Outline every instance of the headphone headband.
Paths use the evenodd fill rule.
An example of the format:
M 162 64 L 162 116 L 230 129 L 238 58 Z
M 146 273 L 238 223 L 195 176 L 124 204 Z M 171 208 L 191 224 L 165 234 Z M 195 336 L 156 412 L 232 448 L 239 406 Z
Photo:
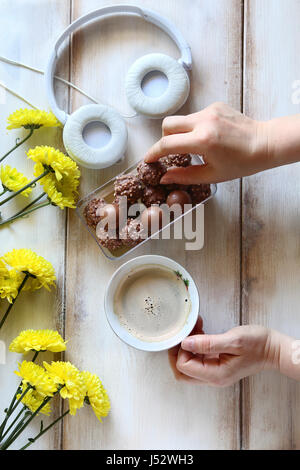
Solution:
M 56 41 L 45 72 L 46 88 L 50 106 L 53 112 L 61 123 L 65 124 L 68 117 L 67 113 L 60 109 L 56 102 L 53 83 L 56 64 L 58 57 L 58 50 L 67 37 L 79 28 L 94 19 L 106 16 L 123 13 L 134 14 L 140 16 L 146 21 L 155 25 L 165 32 L 176 44 L 181 53 L 181 57 L 178 62 L 186 69 L 190 71 L 192 63 L 191 51 L 189 46 L 180 31 L 168 20 L 159 14 L 151 10 L 131 5 L 116 5 L 97 9 L 79 18 L 69 25 Z

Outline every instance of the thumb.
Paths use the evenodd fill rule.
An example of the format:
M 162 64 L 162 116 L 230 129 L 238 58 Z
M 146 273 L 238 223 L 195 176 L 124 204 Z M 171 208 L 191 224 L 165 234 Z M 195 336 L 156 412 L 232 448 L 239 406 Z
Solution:
M 204 164 L 206 165 L 192 165 L 188 167 L 182 167 L 170 168 L 163 176 L 160 181 L 161 184 L 169 184 L 174 183 L 188 185 L 193 184 L 210 183 L 214 182 L 214 170 L 210 165 Z
M 190 336 L 183 340 L 181 346 L 183 350 L 198 354 L 219 354 L 224 353 L 233 354 L 237 352 L 236 348 L 232 344 L 232 338 L 229 334 L 225 333 L 224 334 L 214 335 L 206 335 L 206 334 Z

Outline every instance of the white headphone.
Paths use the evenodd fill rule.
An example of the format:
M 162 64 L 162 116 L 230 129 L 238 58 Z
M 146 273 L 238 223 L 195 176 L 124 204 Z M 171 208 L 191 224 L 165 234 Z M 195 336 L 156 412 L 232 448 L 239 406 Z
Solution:
M 67 37 L 76 30 L 90 21 L 100 17 L 124 13 L 135 14 L 154 24 L 164 31 L 176 44 L 181 53 L 181 57 L 178 61 L 168 55 L 157 53 L 148 54 L 137 60 L 130 68 L 127 74 L 125 85 L 127 98 L 132 108 L 138 113 L 151 118 L 160 118 L 176 112 L 187 100 L 191 88 L 187 71 L 191 69 L 192 61 L 190 48 L 182 35 L 174 25 L 157 13 L 131 5 L 117 5 L 99 9 L 81 17 L 68 26 L 56 42 L 45 72 L 46 89 L 50 106 L 57 119 L 64 125 L 63 136 L 64 145 L 69 155 L 82 166 L 92 169 L 98 169 L 105 168 L 115 163 L 123 157 L 127 146 L 127 128 L 123 117 L 112 107 L 98 104 L 85 105 L 69 115 L 58 107 L 54 92 L 54 76 L 58 55 L 58 50 Z M 109 128 L 111 135 L 109 142 L 104 146 L 96 149 L 87 145 L 83 137 L 83 132 L 87 124 L 95 121 L 103 124 Z M 164 74 L 168 80 L 168 86 L 165 92 L 160 97 L 150 97 L 144 94 L 142 87 L 142 82 L 145 76 L 151 71 L 158 71 Z

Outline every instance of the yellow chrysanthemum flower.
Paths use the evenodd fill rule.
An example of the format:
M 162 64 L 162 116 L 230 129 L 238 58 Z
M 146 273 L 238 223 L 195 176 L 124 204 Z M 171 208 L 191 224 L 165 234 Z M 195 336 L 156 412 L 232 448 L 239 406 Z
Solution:
M 23 383 L 27 386 L 31 385 L 37 393 L 38 393 L 43 397 L 52 396 L 57 390 L 57 386 L 54 381 L 50 376 L 45 370 L 44 368 L 32 362 L 24 361 L 18 364 L 19 368 L 19 371 L 15 371 L 15 374 L 22 378 Z
M 103 422 L 101 418 L 107 416 L 109 412 L 110 408 L 110 401 L 107 392 L 103 386 L 98 376 L 87 371 L 83 371 L 82 376 L 85 383 L 86 389 L 86 393 L 85 402 L 90 405 L 91 405 L 94 412 L 100 422 Z
M 50 169 L 55 175 L 57 181 L 61 180 L 64 175 L 73 179 L 79 179 L 80 175 L 80 172 L 76 163 L 69 157 L 64 154 L 60 151 L 52 147 L 46 146 L 38 146 L 33 149 L 30 149 L 27 154 L 29 159 L 33 160 L 36 164 L 34 170 L 34 175 L 39 176 L 44 173 L 45 169 Z
M 52 264 L 31 250 L 29 249 L 13 249 L 12 251 L 7 253 L 3 256 L 3 260 L 10 266 L 20 272 L 29 273 L 32 277 L 29 278 L 24 288 L 26 290 L 30 289 L 34 290 L 43 287 L 50 291 L 50 286 L 55 285 L 56 276 Z
M 43 351 L 60 352 L 66 350 L 66 343 L 58 332 L 51 330 L 47 329 L 41 330 L 31 330 L 33 329 L 23 331 L 12 341 L 9 347 L 10 351 L 22 354 L 26 354 L 30 351 Z
M 75 415 L 77 410 L 83 406 L 85 395 L 86 387 L 82 376 L 79 370 L 73 365 L 69 362 L 63 362 L 59 361 L 57 362 L 53 362 L 49 364 L 45 362 L 43 364 L 45 368 L 54 382 L 58 385 L 63 385 L 63 387 L 60 391 L 60 394 L 63 399 L 69 399 L 70 413 L 71 415 Z
M 41 110 L 23 109 L 18 109 L 7 118 L 8 124 L 7 129 L 14 129 L 23 127 L 26 129 L 37 129 L 41 127 L 61 127 L 61 123 L 58 121 L 53 113 Z
M 72 209 L 76 208 L 76 204 L 77 198 L 76 194 L 79 181 L 64 176 L 60 181 L 55 180 L 52 174 L 51 174 L 44 177 L 41 182 L 44 190 L 52 204 L 56 205 L 62 210 L 67 207 Z
M 33 413 L 40 407 L 44 400 L 44 397 L 37 392 L 37 391 L 33 389 L 29 389 L 24 396 L 21 401 L 23 405 L 27 408 Z M 40 411 L 38 414 L 41 413 L 45 415 L 49 416 L 51 412 L 51 406 L 49 401 Z M 22 382 L 21 393 L 17 395 L 17 401 L 21 397 L 22 393 L 26 390 L 27 386 L 24 382 Z
M 1 165 L 0 174 L 0 179 L 2 183 L 3 188 L 13 192 L 17 192 L 31 182 L 29 179 L 16 169 L 6 165 L 5 167 Z M 30 187 L 25 189 L 21 194 L 27 198 L 32 191 L 32 188 Z
M 0 299 L 7 299 L 11 303 L 17 297 L 18 293 L 18 289 L 22 281 L 22 275 L 14 269 L 10 270 L 6 270 L 6 272 L 0 272 Z

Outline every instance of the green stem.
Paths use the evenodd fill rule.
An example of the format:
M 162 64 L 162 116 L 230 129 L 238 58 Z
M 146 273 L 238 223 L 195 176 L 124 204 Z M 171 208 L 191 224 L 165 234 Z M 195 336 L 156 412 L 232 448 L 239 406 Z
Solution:
M 26 407 L 24 406 L 13 421 L 7 429 L 1 438 L 0 441 L 1 442 L 8 433 L 10 430 L 18 420 L 21 415 L 25 412 L 23 411 L 26 411 Z M 23 420 L 25 418 L 24 416 Z
M 21 214 L 25 211 L 31 207 L 37 202 L 44 196 L 45 196 L 46 193 L 44 192 L 41 194 L 35 199 L 22 209 L 11 217 L 15 217 Z
M 0 194 L 0 197 L 5 194 L 8 190 L 6 187 Z
M 35 129 L 33 128 L 31 128 L 29 133 L 24 139 L 19 142 L 9 151 L 0 159 L 0 163 L 11 153 L 20 146 L 26 141 L 30 138 L 33 133 Z
M 13 221 L 23 217 L 43 207 L 45 207 L 51 204 L 51 203 L 52 202 L 48 201 L 44 203 L 32 208 L 31 209 L 24 212 L 22 210 L 21 213 L 19 215 L 17 214 L 1 222 L 0 221 L 0 226 L 13 222 Z
M 18 450 L 24 450 L 34 443 L 35 441 L 45 433 L 53 426 L 58 422 L 64 418 L 70 411 L 71 410 L 68 410 L 65 412 L 55 420 L 47 427 L 44 429 L 38 434 L 33 438 L 25 445 L 21 448 Z
M 51 170 L 50 169 L 46 169 L 43 173 L 30 182 L 29 183 L 19 190 L 15 192 L 11 195 L 2 201 L 0 202 L 0 206 L 1 206 L 15 197 L 21 193 L 28 188 L 32 186 L 38 181 L 48 174 L 49 174 Z
M 14 433 L 14 431 L 0 447 L 0 450 L 5 450 L 15 441 L 28 425 L 40 411 L 53 397 L 47 397 L 37 409 L 31 416 L 18 431 L 18 432 Z M 60 386 L 54 395 L 58 394 L 59 392 L 63 387 L 64 386 Z
M 26 394 L 32 387 L 33 386 L 29 385 L 28 386 L 24 392 L 21 395 L 17 401 L 17 403 L 12 406 L 12 403 L 6 413 L 6 416 L 4 420 L 1 425 L 0 431 L 1 435 L 1 441 L 2 439 L 2 434 L 5 428 L 7 422 L 12 413 L 14 412 L 20 402 Z M 16 394 L 17 394 L 18 390 L 17 390 Z M 15 397 L 14 398 L 17 396 L 15 395 Z
M 36 359 L 39 354 L 40 351 L 35 351 L 34 355 L 31 362 L 35 362 Z
M 18 393 L 20 393 L 22 382 L 21 382 L 18 387 L 7 410 L 6 415 L 6 416 L 0 427 L 0 443 L 13 425 L 17 420 L 20 414 L 24 411 L 25 407 L 23 409 L 18 415 L 17 417 L 9 427 L 5 433 L 3 434 L 6 424 L 9 418 L 12 414 L 16 407 L 14 405 L 17 398 Z M 35 362 L 36 358 L 37 358 L 40 351 L 35 351 L 34 355 L 31 362 Z
M 21 284 L 18 289 L 17 295 L 16 296 L 11 303 L 5 313 L 1 321 L 0 322 L 0 331 L 7 318 L 18 297 L 26 282 L 30 276 L 30 274 L 28 273 L 26 273 Z
M 20 392 L 20 388 L 21 384 L 20 384 L 15 393 L 7 410 L 6 411 L 6 415 L 3 421 L 0 426 L 0 442 L 2 438 L 2 434 L 4 430 L 6 423 L 8 419 L 11 414 L 11 409 L 12 409 L 16 399 L 17 395 Z
M 24 420 L 25 422 L 27 415 L 26 417 L 26 413 L 25 416 L 21 419 L 19 423 L 17 423 L 16 427 L 15 427 L 10 435 L 10 439 L 12 439 L 18 431 L 24 424 Z M 2 450 L 2 446 L 0 446 L 0 450 Z
M 10 415 L 14 412 L 23 398 L 27 393 L 29 390 L 33 388 L 31 385 L 28 385 L 22 394 L 21 394 L 16 403 L 13 407 L 10 413 Z

